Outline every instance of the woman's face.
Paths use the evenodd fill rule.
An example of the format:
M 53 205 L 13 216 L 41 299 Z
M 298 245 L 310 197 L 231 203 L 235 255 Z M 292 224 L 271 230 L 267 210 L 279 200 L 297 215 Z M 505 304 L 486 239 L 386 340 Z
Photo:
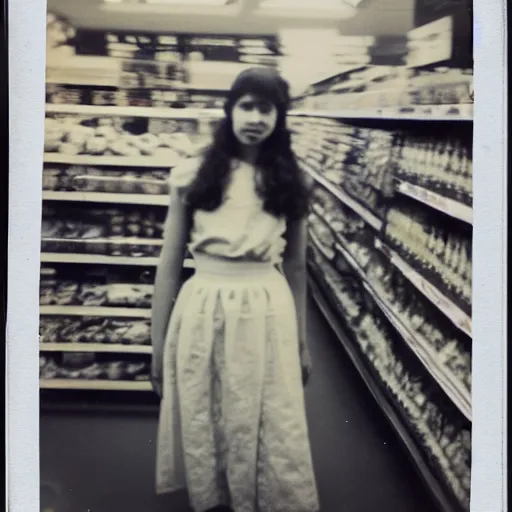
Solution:
M 232 117 L 233 131 L 236 138 L 242 145 L 253 146 L 263 143 L 273 132 L 276 125 L 278 114 L 276 106 L 267 100 L 258 96 L 247 94 L 238 99 L 232 110 Z

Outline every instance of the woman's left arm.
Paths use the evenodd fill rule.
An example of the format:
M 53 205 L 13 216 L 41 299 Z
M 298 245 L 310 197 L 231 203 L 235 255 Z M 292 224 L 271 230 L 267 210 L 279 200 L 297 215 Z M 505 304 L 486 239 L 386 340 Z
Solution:
M 307 226 L 307 218 L 289 222 L 287 226 L 286 239 L 287 243 L 283 258 L 283 271 L 291 289 L 294 299 L 297 313 L 299 344 L 304 383 L 306 383 L 311 372 L 311 365 L 306 338 L 307 334 L 307 261 L 306 263 L 308 233 Z

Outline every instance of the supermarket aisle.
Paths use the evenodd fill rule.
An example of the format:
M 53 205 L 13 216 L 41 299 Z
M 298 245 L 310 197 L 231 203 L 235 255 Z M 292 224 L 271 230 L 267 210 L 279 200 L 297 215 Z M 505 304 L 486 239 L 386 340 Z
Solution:
M 315 373 L 307 392 L 307 397 L 313 453 L 323 512 L 380 512 L 387 509 L 396 512 L 434 512 L 435 508 L 417 478 L 401 449 L 354 370 L 315 307 L 310 305 L 309 326 L 312 355 Z M 156 420 L 154 416 L 54 414 L 44 413 L 41 418 L 41 480 L 50 484 L 58 482 L 60 496 L 52 512 L 184 512 L 188 510 L 186 496 L 182 495 L 155 497 L 153 490 Z M 43 499 L 47 498 L 45 488 Z

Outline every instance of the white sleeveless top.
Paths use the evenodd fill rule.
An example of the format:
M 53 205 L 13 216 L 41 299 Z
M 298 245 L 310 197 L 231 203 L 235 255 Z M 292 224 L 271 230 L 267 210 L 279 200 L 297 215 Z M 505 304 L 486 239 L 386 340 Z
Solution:
M 282 262 L 282 257 L 286 244 L 285 240 L 286 222 L 284 217 L 278 218 L 264 211 L 263 202 L 256 192 L 255 173 L 254 167 L 242 162 L 239 167 L 233 171 L 223 204 L 214 211 L 198 210 L 194 212 L 192 230 L 188 248 L 192 255 L 199 253 L 229 259 L 249 261 L 263 261 L 278 265 Z M 171 187 L 185 188 L 193 181 L 201 163 L 200 158 L 192 158 L 172 169 L 169 182 Z

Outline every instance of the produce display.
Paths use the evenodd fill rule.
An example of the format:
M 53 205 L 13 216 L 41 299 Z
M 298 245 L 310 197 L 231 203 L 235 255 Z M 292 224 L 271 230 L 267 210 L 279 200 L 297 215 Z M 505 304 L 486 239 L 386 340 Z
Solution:
M 165 120 L 165 130 L 154 129 L 153 125 L 161 126 L 161 120 L 148 120 L 144 118 L 82 116 L 78 115 L 64 115 L 48 114 L 45 120 L 45 135 L 44 148 L 47 153 L 56 152 L 68 155 L 121 156 L 135 157 L 140 156 L 151 157 L 162 162 L 161 167 L 172 167 L 184 156 L 194 155 L 197 150 L 196 143 L 205 143 L 200 137 L 195 137 L 198 125 L 198 120 Z
M 367 363 L 379 377 L 379 381 L 392 396 L 434 470 L 441 474 L 464 509 L 469 509 L 471 451 L 471 433 L 467 423 L 462 422 L 454 410 L 437 404 L 441 401 L 439 395 L 422 374 L 415 371 L 413 359 L 405 357 L 399 341 L 383 320 L 367 311 L 364 305 L 364 301 L 358 291 L 329 264 L 318 250 L 313 246 L 310 253 L 315 276 L 334 305 L 346 322 Z
M 121 360 L 100 361 L 95 354 L 67 354 L 62 358 L 44 355 L 40 355 L 40 379 L 75 379 L 98 380 L 125 381 L 149 381 L 150 362 L 133 362 Z
M 64 317 L 60 316 L 52 317 L 43 316 L 40 321 L 40 343 L 84 343 L 142 345 L 150 345 L 150 320 L 136 319 L 93 317 Z

